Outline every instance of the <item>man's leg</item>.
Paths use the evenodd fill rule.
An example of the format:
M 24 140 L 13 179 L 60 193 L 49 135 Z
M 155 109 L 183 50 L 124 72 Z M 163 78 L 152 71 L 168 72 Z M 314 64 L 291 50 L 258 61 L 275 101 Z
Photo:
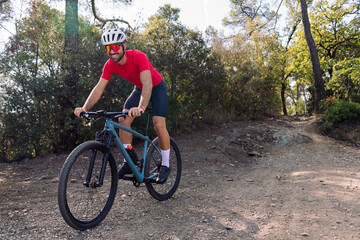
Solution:
M 121 130 L 119 130 L 119 135 L 120 139 L 123 144 L 131 144 L 132 142 L 132 134 L 128 132 Z M 131 125 L 134 119 L 135 118 L 130 117 L 126 117 L 125 121 L 123 117 L 119 118 L 119 123 L 124 126 L 131 129 Z M 127 111 L 129 110 L 125 110 L 123 111 Z
M 156 132 L 159 139 L 159 144 L 161 149 L 164 150 L 170 149 L 170 139 L 169 134 L 166 127 L 166 119 L 163 117 L 158 116 L 154 116 L 153 119 L 154 128 Z
M 119 130 L 119 133 L 120 139 L 124 146 L 125 147 L 130 144 L 132 143 L 132 134 L 129 133 L 125 131 Z M 121 166 L 118 172 L 118 178 L 121 179 L 123 178 L 125 174 L 131 174 L 132 172 L 129 166 L 124 157 L 124 162 Z M 124 118 L 119 118 L 119 123 L 124 126 L 130 128 L 131 128 L 131 124 L 133 120 L 134 119 L 130 117 L 126 117 L 125 121 Z
M 131 94 L 130 95 L 125 102 L 123 109 L 124 112 L 128 112 L 131 108 L 139 106 L 138 105 L 140 100 L 141 90 L 135 87 Z M 132 142 L 132 134 L 125 131 L 119 130 L 119 135 L 120 139 L 124 145 L 127 144 L 131 144 Z M 131 128 L 131 125 L 134 119 L 133 117 L 126 117 L 125 120 L 122 116 L 118 121 L 122 125 L 128 128 Z
M 157 182 L 160 183 L 164 183 L 167 179 L 169 175 L 170 171 L 169 159 L 170 151 L 170 137 L 166 127 L 166 119 L 163 117 L 158 116 L 154 116 L 153 119 L 154 127 L 156 132 L 158 136 L 160 149 L 162 154 L 162 165 L 159 176 L 158 175 Z

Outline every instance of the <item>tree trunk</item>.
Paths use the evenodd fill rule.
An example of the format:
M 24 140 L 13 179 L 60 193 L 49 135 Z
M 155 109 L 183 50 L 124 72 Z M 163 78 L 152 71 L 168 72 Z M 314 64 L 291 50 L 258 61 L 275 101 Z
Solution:
M 283 114 L 286 116 L 288 115 L 286 105 L 285 90 L 286 92 L 286 84 L 283 82 L 282 81 L 281 94 L 282 106 L 283 110 Z
M 71 52 L 76 53 L 78 49 L 79 30 L 78 9 L 78 0 L 66 0 L 66 4 L 65 23 L 65 33 L 66 37 L 65 42 L 65 52 Z
M 65 42 L 64 51 L 66 55 L 66 60 L 62 63 L 62 67 L 65 73 L 63 77 L 63 85 L 60 91 L 62 91 L 62 97 L 58 100 L 60 112 L 65 113 L 70 113 L 69 109 L 75 109 L 75 104 L 69 99 L 73 99 L 70 97 L 77 94 L 79 78 L 76 64 L 79 40 L 79 30 L 78 7 L 78 0 L 66 0 L 65 19 Z M 69 123 L 75 119 L 75 114 L 70 114 L 70 117 L 63 117 L 59 119 L 59 123 L 60 131 L 58 140 L 56 143 L 58 150 L 69 150 L 75 146 L 77 141 L 76 126 Z
M 302 83 L 301 85 L 303 93 L 305 108 L 305 113 L 308 113 L 307 100 L 305 87 Z
M 315 91 L 315 103 L 314 105 L 315 113 L 319 113 L 323 111 L 320 108 L 320 101 L 326 98 L 324 83 L 322 78 L 322 74 L 319 60 L 318 53 L 316 47 L 315 42 L 312 36 L 311 31 L 310 23 L 308 15 L 306 0 L 300 0 L 301 6 L 303 26 L 304 26 L 304 31 L 307 44 L 309 49 L 310 57 L 312 65 L 314 83 Z

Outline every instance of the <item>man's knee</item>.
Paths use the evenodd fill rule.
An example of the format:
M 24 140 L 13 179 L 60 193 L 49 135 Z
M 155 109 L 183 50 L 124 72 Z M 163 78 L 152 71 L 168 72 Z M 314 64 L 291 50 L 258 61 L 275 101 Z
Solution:
M 157 134 L 165 132 L 167 132 L 166 125 L 165 121 L 154 121 L 153 124 L 154 124 L 154 128 Z
M 118 121 L 119 123 L 120 124 L 126 127 L 130 127 L 133 119 L 129 117 L 123 118 L 125 117 L 119 117 Z

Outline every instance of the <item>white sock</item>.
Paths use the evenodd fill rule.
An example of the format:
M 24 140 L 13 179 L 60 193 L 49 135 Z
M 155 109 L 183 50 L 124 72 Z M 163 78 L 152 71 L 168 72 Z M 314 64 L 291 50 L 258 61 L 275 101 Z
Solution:
M 166 150 L 161 150 L 162 158 L 162 166 L 164 166 L 169 167 L 169 163 L 170 149 Z
M 132 145 L 130 144 L 123 144 L 123 145 L 125 149 L 128 145 Z M 124 159 L 124 163 L 127 162 L 125 158 Z

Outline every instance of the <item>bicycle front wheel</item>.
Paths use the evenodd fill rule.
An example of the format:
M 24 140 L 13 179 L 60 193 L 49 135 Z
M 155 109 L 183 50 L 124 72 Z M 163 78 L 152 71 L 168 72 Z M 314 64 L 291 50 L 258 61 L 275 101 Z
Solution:
M 65 162 L 61 171 L 58 188 L 58 202 L 60 211 L 65 221 L 73 228 L 79 230 L 84 230 L 95 227 L 106 217 L 113 203 L 116 193 L 118 181 L 116 163 L 112 154 L 108 152 L 105 145 L 97 141 L 89 141 L 80 145 L 72 151 Z M 102 181 L 99 180 L 102 173 L 104 177 Z
M 151 196 L 160 201 L 166 200 L 172 197 L 178 187 L 180 182 L 182 165 L 180 152 L 176 143 L 174 139 L 170 138 L 170 156 L 169 161 L 171 170 L 168 178 L 166 182 L 162 184 L 158 184 L 152 181 L 146 182 L 146 187 Z M 158 174 L 162 163 L 162 157 L 160 152 L 151 144 L 147 152 L 145 166 L 145 177 L 149 179 Z M 160 149 L 157 137 L 152 141 L 158 149 Z

